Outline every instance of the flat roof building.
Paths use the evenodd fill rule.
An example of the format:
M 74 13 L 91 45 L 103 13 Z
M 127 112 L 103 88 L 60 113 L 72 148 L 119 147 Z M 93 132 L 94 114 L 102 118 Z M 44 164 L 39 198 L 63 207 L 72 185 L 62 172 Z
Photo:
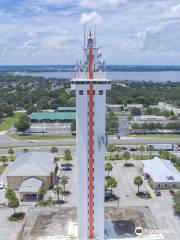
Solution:
M 143 161 L 143 171 L 145 178 L 145 179 L 149 179 L 151 181 L 155 188 L 169 188 L 171 187 L 180 188 L 180 171 L 179 173 L 173 164 L 172 164 L 170 160 L 160 159 L 159 157 L 155 157 L 152 159 Z
M 156 123 L 160 123 L 164 124 L 167 123 L 167 118 L 163 116 L 149 115 L 144 115 L 140 116 L 135 116 L 134 118 L 134 122 L 139 123 L 152 123 L 150 122 Z
M 58 112 L 76 112 L 76 107 L 58 107 Z

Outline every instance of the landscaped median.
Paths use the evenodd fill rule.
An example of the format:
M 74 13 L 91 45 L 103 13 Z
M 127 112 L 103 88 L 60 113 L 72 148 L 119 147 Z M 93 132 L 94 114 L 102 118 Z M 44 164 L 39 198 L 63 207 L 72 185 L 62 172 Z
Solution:
M 142 138 L 140 137 L 145 138 L 179 138 L 180 136 L 180 134 L 131 134 L 130 137 L 135 137 L 139 138 L 137 137 Z
M 70 135 L 54 134 L 44 134 L 44 135 L 42 134 L 26 135 L 12 134 L 11 137 L 12 139 L 21 140 L 43 140 L 58 139 L 75 139 L 75 136 Z

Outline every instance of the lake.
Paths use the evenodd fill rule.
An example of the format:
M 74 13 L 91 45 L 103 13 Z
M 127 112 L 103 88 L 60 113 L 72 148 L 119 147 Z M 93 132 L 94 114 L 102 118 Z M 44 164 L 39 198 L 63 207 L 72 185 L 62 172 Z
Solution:
M 164 82 L 168 81 L 175 82 L 180 82 L 180 71 L 162 71 L 146 72 L 148 71 L 142 72 L 144 71 L 138 72 L 122 72 L 118 71 L 120 72 L 107 72 L 107 78 L 114 80 L 122 80 L 141 81 L 147 81 Z M 25 76 L 33 76 L 49 78 L 62 78 L 69 79 L 73 77 L 74 76 L 74 72 L 57 72 L 53 71 L 55 72 L 16 72 L 16 75 Z

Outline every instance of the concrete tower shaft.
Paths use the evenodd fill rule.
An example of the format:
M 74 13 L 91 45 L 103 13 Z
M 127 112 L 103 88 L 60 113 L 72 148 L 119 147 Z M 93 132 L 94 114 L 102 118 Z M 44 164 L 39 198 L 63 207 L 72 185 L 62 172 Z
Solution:
M 111 81 L 106 79 L 104 69 L 104 64 L 100 57 L 101 55 L 98 48 L 94 47 L 94 40 L 90 32 L 87 43 L 87 47 L 84 47 L 84 51 L 85 55 L 84 64 L 79 65 L 75 68 L 77 69 L 76 78 L 71 80 L 71 88 L 76 91 L 76 153 L 78 176 L 78 240 L 104 239 L 104 180 L 105 176 L 104 169 L 104 159 L 106 143 L 105 125 L 106 105 L 106 90 L 111 89 Z

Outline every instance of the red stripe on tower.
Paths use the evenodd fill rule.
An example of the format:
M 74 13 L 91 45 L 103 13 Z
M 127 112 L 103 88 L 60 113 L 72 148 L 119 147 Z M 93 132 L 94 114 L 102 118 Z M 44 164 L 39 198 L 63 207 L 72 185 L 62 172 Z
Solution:
M 89 51 L 89 80 L 91 80 L 90 84 L 89 93 L 89 239 L 92 240 L 94 235 L 94 225 L 93 220 L 94 216 L 93 203 L 93 188 L 94 190 L 93 183 L 93 152 L 94 148 L 93 143 L 93 120 L 94 122 L 93 115 L 94 117 L 93 111 L 94 113 L 93 104 L 93 91 L 94 93 L 93 86 L 93 68 L 92 70 L 93 62 L 93 51 L 92 47 L 94 46 L 90 46 Z M 92 39 L 91 35 L 91 31 L 90 34 L 89 39 Z

